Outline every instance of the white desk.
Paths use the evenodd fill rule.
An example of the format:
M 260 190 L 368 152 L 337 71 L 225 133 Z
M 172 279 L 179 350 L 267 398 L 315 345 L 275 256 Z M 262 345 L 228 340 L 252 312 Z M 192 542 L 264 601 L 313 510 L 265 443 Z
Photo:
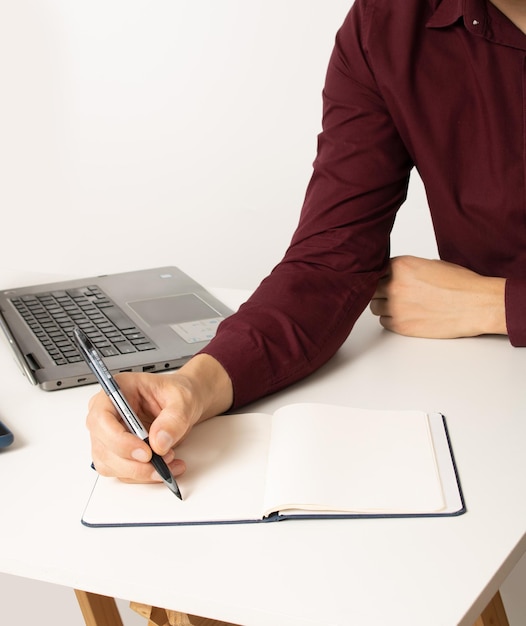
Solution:
M 86 404 L 95 386 L 47 393 L 29 385 L 13 361 L 6 345 L 0 344 L 1 391 L 0 415 L 13 429 L 17 442 L 0 455 L 1 505 L 0 534 L 5 540 L 0 551 L 0 572 L 22 576 L 250 626 L 323 626 L 338 625 L 471 626 L 526 549 L 526 395 L 525 390 L 526 350 L 512 349 L 505 338 L 490 337 L 448 341 L 436 341 L 404 338 L 381 330 L 376 320 L 366 313 L 339 354 L 315 375 L 283 393 L 257 403 L 254 409 L 270 411 L 282 404 L 296 400 L 328 401 L 366 407 L 438 409 L 446 414 L 469 513 L 452 519 L 406 519 L 284 522 L 277 524 L 155 528 L 91 529 L 81 526 L 80 517 L 94 480 L 84 419 Z M 233 306 L 243 294 L 218 290 L 224 301 Z

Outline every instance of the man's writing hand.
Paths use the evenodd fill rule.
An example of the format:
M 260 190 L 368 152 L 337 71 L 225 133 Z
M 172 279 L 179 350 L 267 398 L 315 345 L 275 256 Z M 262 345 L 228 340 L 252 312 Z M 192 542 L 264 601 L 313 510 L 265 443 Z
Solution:
M 173 448 L 183 439 L 197 422 L 225 411 L 231 406 L 233 393 L 230 379 L 220 364 L 210 356 L 203 354 L 195 357 L 179 370 L 171 374 L 124 373 L 116 376 L 123 394 L 149 432 L 149 441 L 152 449 L 164 458 L 175 478 L 185 471 L 184 461 L 177 459 Z M 98 472 L 103 475 L 117 477 L 126 482 L 159 482 L 160 477 L 150 464 L 151 452 L 149 446 L 127 430 L 106 394 L 101 391 L 90 400 L 86 423 L 90 434 L 92 451 L 92 459 Z

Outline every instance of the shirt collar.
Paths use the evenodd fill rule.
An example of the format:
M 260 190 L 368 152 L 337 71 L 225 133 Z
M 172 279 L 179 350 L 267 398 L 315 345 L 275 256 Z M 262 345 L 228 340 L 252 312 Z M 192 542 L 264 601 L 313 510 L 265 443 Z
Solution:
M 463 18 L 465 29 L 474 35 L 483 37 L 489 41 L 499 44 L 523 50 L 526 49 L 526 36 L 500 13 L 495 6 L 486 0 L 434 0 L 438 5 L 426 25 L 431 28 L 445 28 L 453 25 Z
M 434 13 L 426 25 L 433 28 L 440 28 L 449 26 L 455 23 L 463 14 L 463 0 L 442 0 L 439 4 Z
M 485 30 L 487 21 L 487 9 L 485 0 L 441 0 L 434 13 L 426 25 L 432 28 L 442 28 L 450 26 L 463 17 L 466 28 L 475 34 L 483 34 Z

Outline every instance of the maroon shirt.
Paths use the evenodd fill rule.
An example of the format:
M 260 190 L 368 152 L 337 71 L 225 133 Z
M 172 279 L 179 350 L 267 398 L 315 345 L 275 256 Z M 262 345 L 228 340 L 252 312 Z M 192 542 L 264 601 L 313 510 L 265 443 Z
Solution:
M 297 230 L 282 262 L 276 267 L 237 314 L 222 323 L 216 337 L 204 351 L 221 362 L 233 380 L 236 407 L 277 390 L 309 374 L 328 360 L 345 340 L 359 315 L 369 302 L 389 258 L 389 236 L 397 210 L 405 199 L 410 171 L 415 166 L 424 182 L 441 258 L 484 275 L 506 277 L 506 311 L 508 332 L 512 345 L 526 346 L 526 208 L 525 204 L 526 36 L 486 0 L 356 0 L 336 39 L 324 90 L 323 130 L 319 137 L 318 152 Z

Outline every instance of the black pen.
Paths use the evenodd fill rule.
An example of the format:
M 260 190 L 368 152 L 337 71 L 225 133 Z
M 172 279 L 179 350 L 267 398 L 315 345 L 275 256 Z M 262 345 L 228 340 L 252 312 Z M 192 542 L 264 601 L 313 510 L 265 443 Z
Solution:
M 124 397 L 117 383 L 106 366 L 99 352 L 83 331 L 76 327 L 73 331 L 75 339 L 81 354 L 119 413 L 130 432 L 138 437 L 150 446 L 148 433 Z M 151 462 L 161 477 L 163 481 L 178 498 L 182 499 L 181 493 L 175 480 L 163 458 L 152 450 Z

